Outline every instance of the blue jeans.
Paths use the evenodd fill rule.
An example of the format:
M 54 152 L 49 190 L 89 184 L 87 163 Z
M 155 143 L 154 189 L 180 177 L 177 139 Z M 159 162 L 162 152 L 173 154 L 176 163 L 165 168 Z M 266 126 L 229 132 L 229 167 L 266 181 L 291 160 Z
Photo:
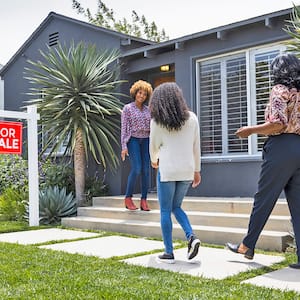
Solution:
M 149 182 L 150 155 L 149 154 L 149 138 L 137 138 L 131 137 L 127 145 L 129 157 L 131 168 L 127 183 L 126 193 L 125 197 L 132 197 L 136 182 L 138 176 L 141 175 L 141 199 L 146 199 L 148 190 Z
M 157 179 L 157 188 L 158 198 L 160 206 L 161 224 L 162 234 L 165 247 L 165 253 L 169 254 L 173 253 L 172 230 L 173 225 L 172 224 L 171 213 L 173 213 L 176 219 L 182 228 L 184 232 L 187 239 L 189 239 L 191 235 L 193 235 L 192 227 L 186 214 L 181 207 L 182 202 L 192 181 L 176 181 L 160 182 L 160 174 L 158 170 Z

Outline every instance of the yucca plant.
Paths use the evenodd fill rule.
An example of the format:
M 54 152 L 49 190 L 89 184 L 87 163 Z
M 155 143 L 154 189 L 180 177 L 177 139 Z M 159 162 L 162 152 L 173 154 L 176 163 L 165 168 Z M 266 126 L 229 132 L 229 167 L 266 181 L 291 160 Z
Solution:
M 43 61 L 28 61 L 33 68 L 26 68 L 26 77 L 33 86 L 29 94 L 32 98 L 28 103 L 36 105 L 40 114 L 43 133 L 47 138 L 43 147 L 42 153 L 48 150 L 50 155 L 58 151 L 62 145 L 66 146 L 64 155 L 74 157 L 75 191 L 78 206 L 83 204 L 84 198 L 86 163 L 89 154 L 106 169 L 108 165 L 113 170 L 117 168 L 119 161 L 119 156 L 115 153 L 113 145 L 118 145 L 118 135 L 120 128 L 120 117 L 122 103 L 119 99 L 118 86 L 125 81 L 119 80 L 120 65 L 117 60 L 120 56 L 118 50 L 98 50 L 95 45 L 75 44 L 71 42 L 71 46 L 63 46 L 59 44 L 53 48 L 48 47 L 48 53 L 40 51 Z
M 290 52 L 294 52 L 295 54 L 299 54 L 300 52 L 300 6 L 295 6 L 297 5 L 293 4 L 293 9 L 292 11 L 290 20 L 285 21 L 287 22 L 286 26 L 282 29 L 293 39 L 286 42 L 287 47 Z
M 60 189 L 58 186 L 52 186 L 40 191 L 39 196 L 39 206 L 40 224 L 60 224 L 61 218 L 76 215 L 77 209 L 76 200 L 71 192 L 68 195 L 65 188 Z

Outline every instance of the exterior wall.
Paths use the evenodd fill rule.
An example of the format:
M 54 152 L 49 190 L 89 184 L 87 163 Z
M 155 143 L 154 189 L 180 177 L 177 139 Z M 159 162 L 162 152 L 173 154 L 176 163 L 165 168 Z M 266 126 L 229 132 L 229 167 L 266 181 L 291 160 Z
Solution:
M 105 33 L 101 34 L 98 31 L 75 24 L 59 19 L 52 19 L 46 28 L 39 35 L 35 37 L 21 55 L 17 57 L 15 62 L 8 68 L 4 75 L 5 85 L 5 109 L 12 110 L 24 105 L 24 101 L 28 100 L 29 96 L 25 94 L 29 91 L 30 85 L 28 80 L 24 79 L 24 67 L 31 67 L 27 62 L 28 59 L 35 61 L 42 59 L 38 50 L 47 51 L 48 40 L 50 34 L 57 32 L 59 33 L 59 42 L 68 44 L 73 40 L 75 44 L 81 41 L 85 43 L 92 43 L 97 45 L 100 49 L 113 48 L 120 49 L 120 39 Z
M 121 93 L 128 95 L 131 84 L 138 79 L 143 79 L 153 83 L 157 76 L 164 76 L 159 71 L 160 65 L 171 64 L 175 66 L 174 72 L 176 81 L 183 91 L 185 97 L 190 108 L 197 113 L 199 103 L 197 98 L 196 65 L 196 60 L 232 53 L 238 51 L 269 44 L 281 42 L 289 38 L 282 28 L 286 25 L 285 20 L 289 19 L 289 14 L 276 14 L 268 23 L 263 19 L 258 22 L 242 22 L 236 26 L 225 26 L 220 29 L 218 38 L 218 30 L 210 30 L 205 33 L 180 39 L 184 46 L 177 50 L 171 45 L 165 47 L 166 43 L 158 44 L 144 57 L 144 50 L 134 51 L 132 55 L 125 55 L 123 60 L 122 79 L 129 81 L 121 86 Z M 134 48 L 146 46 L 146 43 L 134 41 L 126 46 L 126 41 L 122 45 L 120 36 L 97 30 L 91 26 L 85 26 L 81 23 L 71 22 L 63 18 L 52 18 L 44 28 L 36 33 L 26 48 L 15 59 L 3 75 L 5 82 L 4 96 L 5 100 L 5 109 L 10 110 L 20 109 L 29 96 L 25 94 L 29 91 L 30 85 L 24 78 L 24 68 L 30 66 L 26 61 L 30 59 L 35 61 L 41 59 L 38 49 L 45 50 L 50 34 L 59 32 L 59 42 L 68 44 L 72 39 L 76 44 L 80 41 L 96 44 L 100 49 L 117 48 L 123 53 Z M 202 157 L 202 184 L 196 189 L 190 189 L 189 194 L 194 196 L 239 197 L 251 197 L 255 194 L 261 163 L 259 156 L 253 157 L 245 158 L 228 159 L 220 157 L 208 160 Z M 125 162 L 120 162 L 120 167 L 115 174 L 108 172 L 105 176 L 105 181 L 109 184 L 111 195 L 124 194 L 129 170 L 129 163 L 127 159 Z M 92 160 L 89 165 L 90 172 L 100 169 Z M 155 173 L 152 171 L 151 188 L 155 188 Z M 128 97 L 122 97 L 121 101 L 127 103 L 132 100 Z M 116 153 L 120 153 L 120 147 L 115 148 Z M 140 191 L 138 183 L 135 192 Z M 1 82 L 0 84 L 0 102 L 1 100 Z
M 49 35 L 55 32 L 59 32 L 59 41 L 62 43 L 66 42 L 68 44 L 72 39 L 76 43 L 82 41 L 85 43 L 95 43 L 99 48 L 108 49 L 113 48 L 120 49 L 120 38 L 117 36 L 111 35 L 94 30 L 89 27 L 82 26 L 59 19 L 52 19 L 46 28 L 35 37 L 21 55 L 17 56 L 13 64 L 8 68 L 3 77 L 5 81 L 5 88 L 4 93 L 6 110 L 21 110 L 21 108 L 30 97 L 25 93 L 29 92 L 30 86 L 28 80 L 24 79 L 24 67 L 31 67 L 27 62 L 28 59 L 35 61 L 42 59 L 39 53 L 38 49 L 45 51 L 47 50 L 46 46 L 48 42 Z M 117 173 L 112 174 L 108 171 L 105 178 L 110 188 L 111 194 L 116 195 L 121 193 L 121 174 L 122 170 L 118 170 Z M 92 175 L 95 170 L 100 170 L 102 173 L 102 168 L 96 164 L 96 162 L 91 161 L 89 164 L 88 170 Z M 24 142 L 26 139 L 26 132 L 24 132 Z M 120 149 L 116 149 L 116 153 L 120 153 Z M 0 84 L 0 92 L 1 90 L 1 82 Z
M 229 32 L 225 40 L 217 40 L 215 36 L 200 42 L 197 41 L 187 44 L 185 50 L 181 52 L 177 51 L 175 60 L 176 70 L 181 70 L 176 73 L 176 81 L 182 88 L 189 105 L 196 111 L 196 105 L 195 60 L 197 59 L 235 51 L 266 44 L 266 41 L 271 42 L 275 42 L 283 39 L 287 39 L 287 35 L 282 31 L 283 22 L 279 22 L 271 29 L 259 24 L 248 26 Z M 254 159 L 250 157 L 242 162 L 235 160 L 230 161 L 218 157 L 213 161 L 211 160 L 207 161 L 202 157 L 202 182 L 196 190 L 190 189 L 189 193 L 192 195 L 203 196 L 234 196 L 239 197 L 241 196 L 252 197 L 256 191 L 261 162 L 260 158 Z
M 147 70 L 151 77 L 151 68 L 156 67 L 160 65 L 175 62 L 175 75 L 177 84 L 182 88 L 185 97 L 189 106 L 193 111 L 197 112 L 196 77 L 196 60 L 230 53 L 241 50 L 273 43 L 279 43 L 289 38 L 287 34 L 282 30 L 289 15 L 276 17 L 272 21 L 272 27 L 266 27 L 264 21 L 257 23 L 245 25 L 237 28 L 228 30 L 225 34 L 224 39 L 218 39 L 216 31 L 207 35 L 197 39 L 186 40 L 182 50 L 174 50 L 170 52 L 156 55 L 152 58 L 144 58 L 132 59 L 128 64 L 128 72 L 133 73 L 142 70 Z M 222 159 L 222 157 L 218 157 L 214 159 L 206 160 L 202 157 L 202 182 L 198 188 L 189 190 L 189 195 L 198 196 L 225 197 L 252 197 L 256 191 L 261 162 L 261 158 L 256 156 L 255 158 L 249 156 L 249 159 Z
M 0 78 L 0 110 L 3 110 L 4 108 L 4 82 L 5 81 L 1 80 L 1 76 Z M 1 65 L 0 65 L 0 71 L 3 66 Z

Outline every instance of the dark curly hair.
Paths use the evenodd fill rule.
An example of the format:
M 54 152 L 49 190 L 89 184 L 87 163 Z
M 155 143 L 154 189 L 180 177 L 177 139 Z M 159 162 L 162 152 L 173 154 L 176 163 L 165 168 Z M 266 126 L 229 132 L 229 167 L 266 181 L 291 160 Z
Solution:
M 185 123 L 185 122 L 189 117 L 189 110 L 181 90 L 176 83 L 172 82 L 168 82 L 162 84 L 155 88 L 149 102 L 149 107 L 152 119 L 161 126 L 166 128 L 170 131 L 175 130 L 180 130 Z
M 286 86 L 289 88 L 295 88 L 300 91 L 300 62 L 296 55 L 289 53 L 285 53 L 280 55 L 279 55 L 272 61 L 271 66 L 271 75 L 273 75 L 273 81 L 275 85 L 277 84 L 281 84 Z

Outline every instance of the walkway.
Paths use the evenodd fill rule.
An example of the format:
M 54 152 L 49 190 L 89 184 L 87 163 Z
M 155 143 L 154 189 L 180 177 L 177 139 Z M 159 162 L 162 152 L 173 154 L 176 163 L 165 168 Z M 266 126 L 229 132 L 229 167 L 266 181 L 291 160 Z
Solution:
M 54 244 L 42 245 L 38 247 L 73 253 L 97 256 L 103 258 L 107 258 L 115 256 L 122 256 L 155 250 L 163 249 L 163 243 L 160 241 L 156 241 L 139 238 L 132 238 L 120 236 L 113 236 L 101 237 L 96 233 L 53 228 L 51 229 L 43 229 L 31 231 L 17 232 L 0 234 L 0 242 L 18 243 L 26 245 L 47 243 L 55 240 Z M 182 248 L 174 251 L 175 259 L 175 264 L 158 263 L 155 257 L 159 254 L 142 255 L 123 260 L 127 263 L 147 267 L 151 267 L 198 276 L 214 279 L 222 279 L 249 270 L 271 265 L 283 261 L 284 257 L 280 255 L 276 256 L 260 254 L 255 254 L 254 260 L 250 261 L 246 259 L 241 255 L 237 255 L 227 250 L 214 248 L 200 247 L 199 254 L 192 262 L 188 262 L 186 258 L 186 248 Z M 292 290 L 300 293 L 300 270 L 288 268 L 284 268 L 279 270 L 249 279 L 242 282 L 270 288 L 274 288 L 284 290 Z M 80 239 L 85 238 L 81 240 L 66 242 L 68 240 Z M 60 240 L 64 242 L 56 242 Z

